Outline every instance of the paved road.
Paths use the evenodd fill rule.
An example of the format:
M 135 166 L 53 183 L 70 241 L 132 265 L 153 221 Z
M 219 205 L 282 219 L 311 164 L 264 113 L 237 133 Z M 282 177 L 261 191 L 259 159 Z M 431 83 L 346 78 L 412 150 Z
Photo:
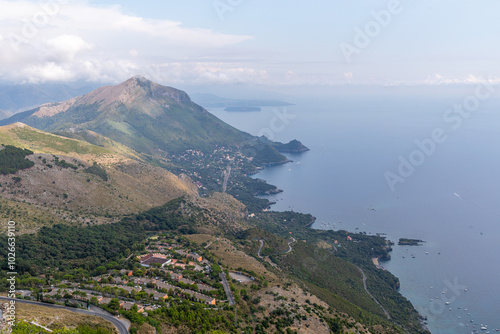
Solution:
M 363 283 L 365 291 L 369 294 L 372 299 L 376 302 L 386 315 L 387 319 L 391 320 L 391 316 L 390 315 L 386 310 L 371 293 L 368 291 L 366 281 L 366 276 L 362 268 L 356 266 L 360 271 L 362 273 L 363 279 Z
M 291 244 L 297 241 L 296 240 L 294 237 L 290 237 L 292 240 L 288 242 L 289 249 L 286 253 L 285 251 L 285 254 L 291 252 L 292 250 Z
M 257 254 L 259 258 L 263 258 L 260 254 L 262 248 L 264 244 L 263 240 L 259 240 L 260 242 L 260 247 Z
M 120 334 L 128 334 L 129 332 L 125 324 L 116 318 L 109 314 L 104 313 L 100 312 L 96 312 L 79 309 L 58 305 L 43 303 L 34 301 L 18 299 L 15 299 L 16 303 L 22 303 L 35 305 L 45 307 L 57 309 L 64 309 L 76 313 L 80 313 L 88 315 L 95 315 L 113 323 L 118 330 Z M 12 300 L 11 298 L 3 297 L 0 296 L 0 300 Z
M 225 292 L 228 298 L 229 304 L 230 306 L 235 305 L 234 297 L 233 296 L 228 283 L 227 280 L 226 276 L 224 272 L 223 271 L 220 275 Z

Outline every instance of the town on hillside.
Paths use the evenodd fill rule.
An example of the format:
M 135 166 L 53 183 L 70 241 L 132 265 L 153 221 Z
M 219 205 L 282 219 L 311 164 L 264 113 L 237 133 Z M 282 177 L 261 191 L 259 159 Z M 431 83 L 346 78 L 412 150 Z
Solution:
M 148 313 L 164 306 L 168 306 L 169 298 L 204 304 L 208 307 L 225 307 L 234 304 L 231 291 L 223 285 L 227 285 L 226 276 L 218 265 L 198 254 L 196 249 L 185 245 L 182 239 L 168 239 L 163 236 L 151 237 L 148 244 L 142 251 L 130 255 L 133 265 L 126 268 L 111 268 L 101 267 L 99 275 L 85 279 L 76 279 L 72 277 L 59 281 L 54 280 L 52 276 L 40 275 L 40 279 L 46 280 L 47 285 L 40 287 L 39 292 L 35 295 L 29 290 L 20 290 L 16 291 L 17 298 L 36 300 L 56 304 L 63 304 L 67 306 L 84 307 L 96 306 L 104 309 L 114 314 L 131 310 L 147 317 Z M 239 273 L 228 273 L 236 278 L 244 277 L 250 282 L 256 278 Z

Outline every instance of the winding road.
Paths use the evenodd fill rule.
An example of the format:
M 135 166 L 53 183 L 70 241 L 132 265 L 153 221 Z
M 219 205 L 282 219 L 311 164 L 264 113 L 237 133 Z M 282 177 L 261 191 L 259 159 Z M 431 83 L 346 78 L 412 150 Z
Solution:
M 0 300 L 14 300 L 18 303 L 21 303 L 34 305 L 56 309 L 64 309 L 75 313 L 79 313 L 89 315 L 94 315 L 102 318 L 112 323 L 116 327 L 120 334 L 128 334 L 129 332 L 127 326 L 123 322 L 111 315 L 106 313 L 100 312 L 96 312 L 73 308 L 59 305 L 49 304 L 34 301 L 18 299 L 14 299 L 0 296 Z
M 288 242 L 289 250 L 283 254 L 290 253 L 292 250 L 291 244 L 297 241 L 296 240 L 294 237 L 289 237 L 293 240 Z
M 366 282 L 367 278 L 364 272 L 361 267 L 356 266 L 360 271 L 362 273 L 363 281 L 363 285 L 365 290 L 368 294 L 376 303 L 382 310 L 385 314 L 387 318 L 387 319 L 391 320 L 391 316 L 390 315 L 386 310 L 372 294 L 368 291 Z
M 260 247 L 258 251 L 257 256 L 262 259 L 263 258 L 260 254 L 262 248 L 264 244 L 263 240 L 259 240 L 260 242 Z

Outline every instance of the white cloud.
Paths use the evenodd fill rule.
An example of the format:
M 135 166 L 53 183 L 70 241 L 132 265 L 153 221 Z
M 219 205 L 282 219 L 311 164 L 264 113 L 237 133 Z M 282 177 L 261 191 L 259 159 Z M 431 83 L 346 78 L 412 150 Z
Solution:
M 29 65 L 24 69 L 22 74 L 26 77 L 26 81 L 30 83 L 37 83 L 47 81 L 71 81 L 75 79 L 75 75 L 71 68 L 66 67 L 55 63 L 48 63 L 37 65 Z
M 437 73 L 427 76 L 427 78 L 421 83 L 429 85 L 439 85 L 462 84 L 477 84 L 487 82 L 491 80 L 495 80 L 495 77 L 491 77 L 487 79 L 475 76 L 470 74 L 463 78 L 447 78 Z
M 93 6 L 89 0 L 52 0 L 34 1 L 0 0 L 0 78 L 5 81 L 20 82 L 32 82 L 88 80 L 99 82 L 120 82 L 138 73 L 164 84 L 233 84 L 244 83 L 262 85 L 425 85 L 471 84 L 487 80 L 476 75 L 469 75 L 456 66 L 452 72 L 455 78 L 440 74 L 424 75 L 426 67 L 421 65 L 402 73 L 401 68 L 389 67 L 382 61 L 360 62 L 347 66 L 342 62 L 320 58 L 328 57 L 328 53 L 315 52 L 313 61 L 300 52 L 272 49 L 287 45 L 278 41 L 270 46 L 261 41 L 244 44 L 253 37 L 240 34 L 229 34 L 199 27 L 188 27 L 179 21 L 151 19 L 127 14 L 118 6 Z M 410 63 L 403 68 L 413 68 L 414 63 Z
M 94 47 L 93 45 L 84 41 L 81 37 L 73 35 L 64 34 L 51 39 L 46 42 L 47 46 L 47 49 L 50 53 L 50 57 L 54 58 L 55 61 L 64 62 L 69 62 L 73 61 L 78 54 L 85 51 L 91 51 Z
M 186 27 L 180 22 L 169 20 L 156 20 L 124 14 L 119 6 L 103 7 L 95 7 L 84 1 L 53 0 L 42 2 L 0 0 L 0 76 L 5 80 L 19 82 L 70 81 L 81 79 L 92 81 L 120 81 L 141 71 L 152 63 L 175 62 L 182 59 L 202 58 L 205 53 L 218 48 L 223 48 L 249 40 L 252 36 L 227 34 L 196 27 Z M 185 74 L 195 80 L 233 81 L 239 75 L 242 81 L 244 76 L 260 77 L 251 70 L 238 68 L 223 70 L 223 64 L 221 68 L 204 71 L 183 66 L 181 71 L 189 71 Z M 185 73 L 177 73 L 177 77 L 182 77 Z

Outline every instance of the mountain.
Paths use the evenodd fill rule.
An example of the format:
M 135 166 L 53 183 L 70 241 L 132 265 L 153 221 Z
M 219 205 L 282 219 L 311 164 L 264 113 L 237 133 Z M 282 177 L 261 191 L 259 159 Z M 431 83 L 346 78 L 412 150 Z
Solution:
M 0 126 L 16 122 L 22 122 L 33 127 L 46 131 L 72 135 L 75 131 L 90 130 L 128 146 L 140 152 L 154 154 L 162 151 L 171 153 L 192 149 L 207 151 L 219 146 L 238 145 L 255 139 L 256 138 L 223 122 L 192 101 L 186 93 L 177 89 L 156 84 L 140 76 L 136 76 L 118 85 L 102 87 L 88 94 L 71 99 L 65 102 L 46 104 L 32 110 L 20 113 L 0 122 Z
M 108 139 L 104 147 L 96 146 L 83 141 L 67 138 L 38 130 L 21 123 L 0 127 L 0 143 L 30 150 L 34 153 L 25 157 L 35 164 L 31 167 L 19 170 L 14 174 L 0 175 L 1 199 L 28 206 L 26 215 L 15 218 L 22 222 L 27 219 L 22 227 L 22 231 L 29 231 L 47 223 L 36 224 L 37 220 L 30 219 L 28 212 L 40 211 L 58 218 L 45 220 L 55 222 L 62 220 L 73 223 L 84 224 L 111 222 L 124 215 L 134 214 L 147 208 L 158 206 L 181 196 L 197 196 L 195 188 L 189 181 L 176 176 L 162 168 L 153 166 L 142 161 L 135 156 L 133 151 Z M 9 207 L 4 205 L 0 210 L 1 215 Z
M 0 109 L 9 112 L 7 115 L 3 115 L 0 110 L 0 119 L 7 117 L 21 110 L 25 110 L 28 108 L 33 108 L 45 103 L 63 101 L 79 95 L 85 94 L 96 88 L 96 85 L 82 84 L 59 84 L 52 83 L 36 85 L 34 84 L 14 85 L 0 85 Z
M 257 100 L 235 99 L 230 99 L 219 97 L 219 96 L 207 93 L 191 93 L 192 99 L 201 105 L 206 108 L 244 108 L 259 107 L 282 106 L 287 106 L 292 104 L 287 102 L 276 100 Z
M 6 111 L 0 110 L 0 120 L 3 119 L 7 118 L 11 116 L 11 113 Z
M 194 251 L 212 264 L 206 274 L 198 275 L 190 267 L 174 269 L 189 280 L 199 280 L 214 286 L 211 294 L 217 297 L 217 308 L 195 303 L 190 293 L 169 295 L 169 308 L 161 307 L 148 315 L 149 322 L 137 312 L 119 311 L 131 321 L 131 329 L 139 333 L 155 331 L 153 324 L 164 332 L 198 333 L 205 329 L 189 318 L 198 310 L 202 316 L 209 315 L 229 332 L 239 330 L 230 328 L 234 308 L 226 307 L 226 297 L 218 274 L 222 271 L 246 277 L 245 282 L 235 278 L 230 282 L 239 314 L 237 328 L 260 333 L 265 332 L 338 333 L 343 332 L 376 333 L 427 333 L 411 304 L 397 292 L 398 280 L 387 271 L 376 268 L 371 258 L 386 257 L 390 244 L 382 237 L 329 230 L 309 229 L 315 218 L 308 214 L 259 210 L 251 214 L 239 200 L 246 198 L 245 188 L 254 195 L 270 189 L 250 176 L 255 166 L 275 158 L 276 147 L 293 152 L 306 149 L 297 141 L 283 144 L 251 136 L 226 125 L 195 104 L 181 91 L 157 85 L 142 78 L 133 78 L 118 86 L 104 87 L 92 93 L 61 103 L 46 105 L 24 114 L 23 119 L 52 128 L 66 136 L 49 133 L 18 122 L 0 127 L 0 168 L 0 173 L 0 216 L 7 218 L 0 226 L 0 248 L 8 249 L 7 220 L 16 221 L 16 269 L 23 277 L 15 288 L 43 294 L 60 283 L 82 285 L 112 295 L 105 284 L 125 269 L 140 278 L 161 276 L 168 280 L 167 272 L 152 268 L 145 271 L 136 259 L 145 253 L 159 251 L 160 242 Z M 217 125 L 243 143 L 237 151 L 222 147 L 205 154 L 192 145 L 194 150 L 173 156 L 169 162 L 177 175 L 150 163 L 150 157 L 125 145 L 121 130 L 127 130 L 132 140 L 147 138 L 147 131 L 137 126 L 147 122 L 151 132 L 186 131 L 186 143 L 191 137 L 202 138 L 193 130 L 197 124 L 205 134 Z M 156 152 L 160 146 L 171 147 L 172 141 L 154 137 L 142 143 L 156 145 L 141 152 Z M 125 294 L 127 298 L 154 305 L 166 305 L 147 294 L 136 300 L 134 294 Z M 212 132 L 211 145 L 235 145 L 222 135 Z M 116 140 L 104 136 L 97 120 L 105 124 L 119 125 L 109 132 Z M 174 321 L 168 312 L 176 308 L 189 315 Z M 211 185 L 213 190 L 199 197 L 198 191 Z M 6 284 L 7 270 L 3 270 L 0 279 Z M 0 254 L 0 263 L 7 264 L 7 257 Z M 140 114 L 143 123 L 131 123 Z M 178 114 L 177 123 L 165 123 L 168 116 L 172 122 Z M 51 281 L 39 280 L 41 273 Z M 179 282 L 168 281 L 183 289 Z

